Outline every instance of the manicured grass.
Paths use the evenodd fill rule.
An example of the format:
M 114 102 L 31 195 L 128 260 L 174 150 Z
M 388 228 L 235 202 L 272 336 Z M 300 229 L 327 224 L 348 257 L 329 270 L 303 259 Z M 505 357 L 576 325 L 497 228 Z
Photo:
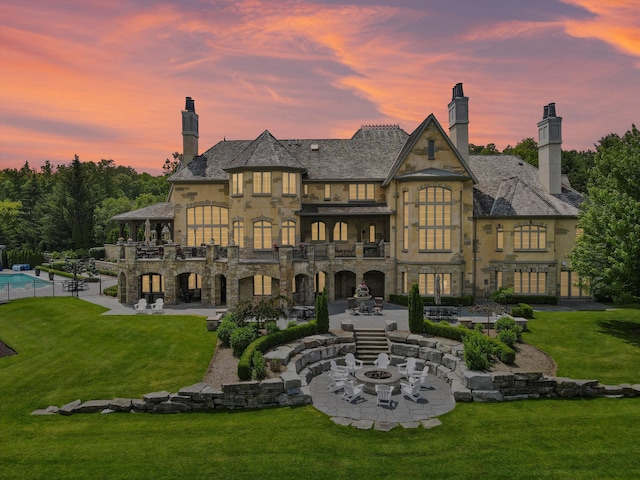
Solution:
M 0 479 L 142 479 L 155 478 L 358 479 L 475 478 L 508 479 L 531 478 L 640 478 L 640 399 L 554 400 L 526 401 L 497 404 L 462 404 L 441 419 L 443 425 L 433 429 L 406 430 L 399 427 L 388 433 L 337 426 L 311 406 L 253 411 L 170 415 L 126 414 L 33 417 L 29 414 L 34 409 L 81 399 L 135 396 L 158 389 L 172 390 L 202 380 L 216 337 L 205 329 L 203 319 L 184 316 L 99 316 L 103 309 L 76 299 L 26 299 L 0 306 L 0 337 L 20 353 L 0 361 Z
M 577 379 L 596 379 L 605 384 L 640 383 L 640 308 L 619 308 L 614 310 L 602 311 L 592 311 L 556 312 L 552 313 L 536 312 L 535 319 L 529 321 L 529 333 L 523 333 L 523 339 L 551 355 L 558 365 L 557 375 Z

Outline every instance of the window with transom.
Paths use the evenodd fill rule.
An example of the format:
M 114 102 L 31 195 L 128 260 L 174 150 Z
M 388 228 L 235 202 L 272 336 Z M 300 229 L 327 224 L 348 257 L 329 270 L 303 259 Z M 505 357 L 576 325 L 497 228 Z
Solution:
M 514 250 L 546 250 L 546 227 L 537 225 L 521 225 L 514 228 Z
M 297 173 L 289 172 L 283 172 L 283 195 L 297 195 L 298 191 L 297 189 L 298 181 L 298 177 Z
M 295 245 L 296 224 L 292 221 L 286 221 L 282 223 L 282 238 L 281 240 L 283 245 Z
M 442 251 L 451 250 L 452 214 L 452 195 L 450 189 L 442 187 L 428 187 L 418 191 L 419 219 L 419 249 L 427 251 Z
M 229 237 L 228 232 L 229 224 L 227 208 L 215 206 L 199 206 L 187 208 L 187 237 L 186 241 L 188 246 L 195 246 L 203 244 L 208 244 L 213 239 L 217 245 L 223 246 L 227 246 Z
M 272 242 L 272 226 L 271 222 L 265 221 L 258 221 L 254 222 L 253 229 L 254 249 L 271 249 L 273 245 Z

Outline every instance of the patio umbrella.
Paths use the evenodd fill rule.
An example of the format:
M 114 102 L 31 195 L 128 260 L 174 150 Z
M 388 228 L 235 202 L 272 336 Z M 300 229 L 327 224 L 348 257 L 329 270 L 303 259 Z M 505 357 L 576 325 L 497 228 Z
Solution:
M 434 301 L 435 305 L 441 305 L 441 289 L 440 280 L 440 276 L 439 274 L 435 276 L 434 297 Z
M 151 228 L 150 220 L 147 218 L 145 222 L 145 244 L 148 245 L 149 245 L 150 241 L 150 232 Z

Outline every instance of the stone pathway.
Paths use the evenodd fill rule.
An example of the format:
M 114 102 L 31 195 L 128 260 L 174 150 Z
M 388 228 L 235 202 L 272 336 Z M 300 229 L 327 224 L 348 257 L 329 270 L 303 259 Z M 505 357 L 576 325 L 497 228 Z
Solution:
M 312 379 L 308 387 L 312 398 L 314 407 L 320 411 L 330 416 L 335 423 L 341 425 L 350 425 L 360 429 L 390 430 L 399 425 L 405 428 L 417 428 L 421 423 L 426 429 L 440 424 L 439 420 L 433 418 L 455 409 L 455 401 L 449 385 L 443 380 L 431 375 L 428 378 L 430 388 L 421 390 L 422 395 L 427 399 L 416 403 L 403 396 L 399 393 L 392 396 L 392 408 L 376 406 L 376 396 L 364 393 L 361 398 L 351 403 L 342 398 L 342 391 L 330 392 L 328 386 L 330 380 L 328 371 Z

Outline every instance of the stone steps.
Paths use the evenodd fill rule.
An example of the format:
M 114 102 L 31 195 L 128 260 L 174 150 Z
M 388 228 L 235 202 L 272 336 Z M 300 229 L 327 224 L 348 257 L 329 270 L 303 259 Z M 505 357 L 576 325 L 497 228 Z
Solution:
M 384 329 L 366 328 L 354 329 L 356 344 L 356 355 L 358 359 L 362 360 L 366 363 L 371 364 L 375 361 L 379 353 L 389 353 L 389 347 L 385 330 Z

